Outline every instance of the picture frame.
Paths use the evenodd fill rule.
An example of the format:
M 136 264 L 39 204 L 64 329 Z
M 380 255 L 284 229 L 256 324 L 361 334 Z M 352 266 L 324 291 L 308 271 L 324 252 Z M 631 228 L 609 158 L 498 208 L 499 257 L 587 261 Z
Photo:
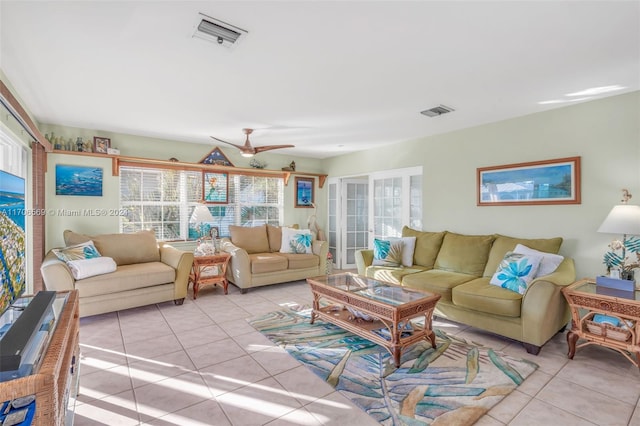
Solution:
M 108 150 L 111 146 L 111 142 L 110 138 L 106 138 L 102 137 L 94 136 L 93 140 L 94 146 L 94 152 L 96 153 L 107 154 Z
M 223 152 L 217 147 L 216 147 L 200 160 L 200 163 L 204 164 L 208 164 L 225 166 L 234 167 L 234 166 L 229 160 Z
M 203 171 L 203 202 L 211 204 L 228 204 L 228 173 L 210 172 Z
M 557 159 L 477 168 L 477 206 L 533 205 L 581 204 L 580 157 L 568 157 Z
M 315 178 L 295 177 L 295 208 L 314 208 L 314 196 Z
M 102 196 L 103 180 L 103 169 L 98 167 L 91 167 L 72 165 L 56 164 L 55 169 L 55 181 L 56 195 L 85 196 Z

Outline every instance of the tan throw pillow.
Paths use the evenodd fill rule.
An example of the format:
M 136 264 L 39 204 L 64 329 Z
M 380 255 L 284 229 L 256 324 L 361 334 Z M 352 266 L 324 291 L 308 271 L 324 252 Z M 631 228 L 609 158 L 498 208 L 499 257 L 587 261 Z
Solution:
M 232 243 L 237 246 L 246 250 L 248 254 L 261 253 L 266 253 L 270 252 L 269 241 L 267 234 L 267 226 L 263 225 L 255 227 L 247 227 L 231 225 L 230 224 L 229 229 Z

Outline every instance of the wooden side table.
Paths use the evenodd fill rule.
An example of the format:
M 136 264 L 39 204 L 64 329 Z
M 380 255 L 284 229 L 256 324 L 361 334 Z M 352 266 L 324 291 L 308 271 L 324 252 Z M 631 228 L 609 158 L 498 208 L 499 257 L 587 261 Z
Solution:
M 572 284 L 562 290 L 571 310 L 572 320 L 572 327 L 567 336 L 568 348 L 568 358 L 573 359 L 576 349 L 592 344 L 608 347 L 619 352 L 637 367 L 640 368 L 640 291 L 629 292 L 629 297 L 625 297 L 614 295 L 609 291 L 596 286 L 594 279 L 583 279 Z M 630 321 L 632 326 L 624 328 L 610 326 L 593 322 L 593 317 L 596 313 L 615 317 L 623 321 Z M 587 341 L 577 345 L 578 339 L 583 339 Z
M 194 256 L 192 267 L 189 277 L 189 284 L 193 283 L 193 295 L 195 300 L 201 286 L 213 284 L 214 285 L 221 284 L 224 290 L 224 294 L 228 294 L 228 282 L 226 278 L 226 269 L 231 256 L 227 253 L 219 253 L 214 255 L 198 256 Z

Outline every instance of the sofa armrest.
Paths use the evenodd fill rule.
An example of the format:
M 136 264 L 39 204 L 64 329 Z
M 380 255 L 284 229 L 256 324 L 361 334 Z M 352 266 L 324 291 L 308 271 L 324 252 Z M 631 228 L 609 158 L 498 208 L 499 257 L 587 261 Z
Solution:
M 74 290 L 75 280 L 70 269 L 65 262 L 61 261 L 51 250 L 44 258 L 40 269 L 46 290 L 53 291 L 63 291 Z
M 221 238 L 220 248 L 231 255 L 229 266 L 227 269 L 227 278 L 240 288 L 248 288 L 251 284 L 251 271 L 249 255 L 246 250 L 233 244 L 229 238 Z
M 327 241 L 317 240 L 313 240 L 312 246 L 312 250 L 313 254 L 318 255 L 320 259 L 319 266 L 319 270 L 321 274 L 324 274 L 326 270 L 327 257 L 329 249 L 329 245 Z
M 166 264 L 176 270 L 174 296 L 174 300 L 186 298 L 188 286 L 188 280 L 193 261 L 193 252 L 180 250 L 168 244 L 164 244 L 160 246 L 160 258 L 161 262 Z
M 563 287 L 575 282 L 576 273 L 573 259 L 566 258 L 553 273 L 537 278 L 531 283 L 522 299 L 522 306 L 521 311 L 524 341 L 541 346 L 546 342 L 546 336 L 552 336 L 569 322 L 570 314 L 568 305 L 561 291 Z
M 369 249 L 363 249 L 355 251 L 355 258 L 358 274 L 363 276 L 366 275 L 366 268 L 372 265 L 374 255 L 373 254 L 373 250 Z

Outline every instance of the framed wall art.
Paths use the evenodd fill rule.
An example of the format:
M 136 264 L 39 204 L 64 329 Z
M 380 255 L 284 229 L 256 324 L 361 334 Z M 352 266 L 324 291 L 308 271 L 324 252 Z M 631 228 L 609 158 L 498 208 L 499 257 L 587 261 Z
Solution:
M 295 207 L 313 208 L 314 198 L 314 193 L 315 179 L 313 178 L 295 177 Z
M 477 168 L 477 206 L 504 205 L 540 205 L 563 204 L 581 204 L 580 179 L 580 156 L 559 159 Z
M 111 147 L 110 138 L 107 138 L 94 136 L 93 141 L 94 139 L 94 152 L 97 153 L 107 154 L 108 153 L 108 149 Z
M 65 165 L 57 164 L 55 167 L 55 179 L 56 195 L 87 196 L 102 196 L 103 168 L 71 165 Z
M 210 172 L 203 172 L 203 199 L 205 203 L 220 204 L 228 204 L 228 174 L 224 173 Z
M 234 166 L 224 154 L 217 146 L 203 158 L 201 159 L 200 163 L 207 164 L 226 166 Z

